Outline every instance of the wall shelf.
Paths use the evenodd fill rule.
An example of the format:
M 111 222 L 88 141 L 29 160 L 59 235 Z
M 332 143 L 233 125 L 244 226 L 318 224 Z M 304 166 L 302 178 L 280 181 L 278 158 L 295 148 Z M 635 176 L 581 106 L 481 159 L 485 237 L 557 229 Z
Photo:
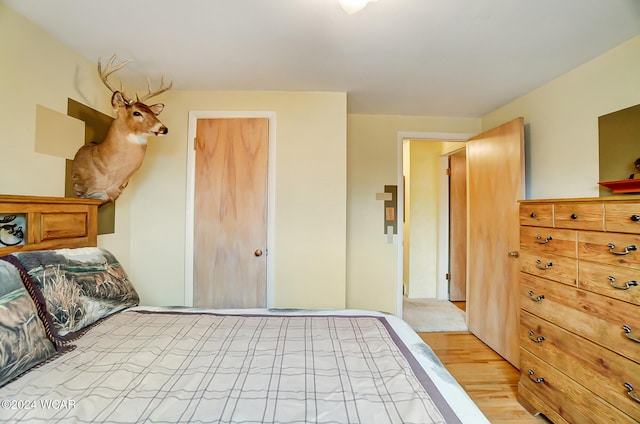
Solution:
M 611 181 L 603 182 L 599 182 L 598 184 L 611 190 L 614 194 L 631 193 L 640 193 L 640 179 L 628 179 L 624 180 Z

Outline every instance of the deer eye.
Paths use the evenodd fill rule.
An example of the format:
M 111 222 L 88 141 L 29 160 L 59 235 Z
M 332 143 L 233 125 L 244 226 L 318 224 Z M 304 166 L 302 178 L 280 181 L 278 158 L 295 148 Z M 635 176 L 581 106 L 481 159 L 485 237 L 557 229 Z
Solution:
M 142 114 L 138 111 L 134 111 L 133 114 L 135 116 L 142 116 Z

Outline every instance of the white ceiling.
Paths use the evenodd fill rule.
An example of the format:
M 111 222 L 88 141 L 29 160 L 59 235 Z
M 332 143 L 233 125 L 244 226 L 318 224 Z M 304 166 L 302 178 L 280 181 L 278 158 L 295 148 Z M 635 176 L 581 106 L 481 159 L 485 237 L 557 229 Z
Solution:
M 104 61 L 116 52 L 121 59 L 135 59 L 117 75 L 133 87 L 144 87 L 146 74 L 157 80 L 161 74 L 173 81 L 176 90 L 252 90 L 339 91 L 348 93 L 349 113 L 365 113 L 473 117 L 481 116 L 584 63 L 640 33 L 640 0 L 378 0 L 357 14 L 348 15 L 340 7 L 337 0 L 55 0 L 4 0 L 7 4 L 92 61 L 101 56 Z

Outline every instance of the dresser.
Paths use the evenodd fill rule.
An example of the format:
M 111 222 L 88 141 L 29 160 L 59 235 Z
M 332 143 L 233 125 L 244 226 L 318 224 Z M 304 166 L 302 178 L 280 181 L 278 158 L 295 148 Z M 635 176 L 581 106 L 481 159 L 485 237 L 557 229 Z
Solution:
M 521 201 L 520 206 L 520 378 L 518 388 L 518 399 L 530 413 L 540 412 L 555 423 L 640 423 L 640 197 L 620 197 L 538 200 Z

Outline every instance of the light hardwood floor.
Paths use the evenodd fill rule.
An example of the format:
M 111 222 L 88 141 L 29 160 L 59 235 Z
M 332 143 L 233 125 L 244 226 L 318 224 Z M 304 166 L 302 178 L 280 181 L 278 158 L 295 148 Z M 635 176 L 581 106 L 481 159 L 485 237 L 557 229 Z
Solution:
M 492 424 L 512 424 L 521 423 L 540 424 L 551 423 L 543 415 L 532 416 L 517 402 L 517 385 L 519 377 L 519 371 L 501 357 L 470 332 L 434 332 L 417 334 L 431 347 L 449 371 L 479 407 Z

